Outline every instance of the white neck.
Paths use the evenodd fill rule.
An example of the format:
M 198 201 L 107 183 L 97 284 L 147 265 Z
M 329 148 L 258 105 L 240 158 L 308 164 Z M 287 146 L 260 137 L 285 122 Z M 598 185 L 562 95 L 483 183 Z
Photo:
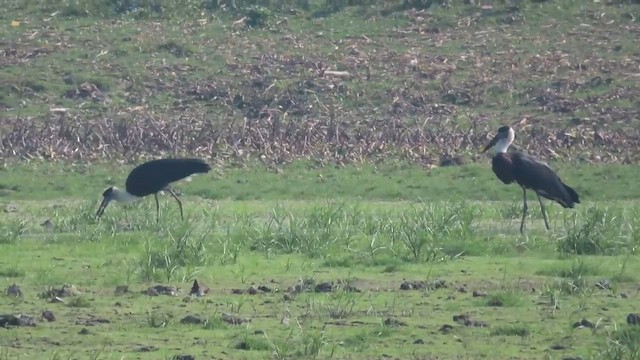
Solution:
M 127 192 L 127 191 L 114 187 L 113 188 L 113 200 L 120 202 L 125 204 L 130 203 L 138 199 L 138 197 Z
M 502 153 L 506 153 L 512 141 L 508 138 L 504 138 L 499 140 L 493 148 L 493 150 L 495 154 Z

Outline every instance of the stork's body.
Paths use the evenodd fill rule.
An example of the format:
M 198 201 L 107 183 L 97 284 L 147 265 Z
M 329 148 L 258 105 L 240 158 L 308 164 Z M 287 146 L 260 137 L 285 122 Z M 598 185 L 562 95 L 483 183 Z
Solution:
M 96 215 L 99 218 L 103 213 L 110 201 L 116 201 L 124 203 L 129 203 L 145 196 L 153 194 L 156 202 L 157 220 L 159 220 L 159 205 L 157 193 L 161 191 L 168 191 L 177 202 L 180 209 L 181 218 L 183 219 L 183 213 L 182 204 L 177 196 L 169 186 L 172 183 L 198 173 L 206 173 L 211 169 L 210 165 L 199 159 L 160 159 L 147 162 L 140 165 L 133 169 L 128 176 L 125 183 L 125 191 L 116 187 L 110 187 L 103 192 L 103 200 Z
M 493 148 L 495 153 L 492 162 L 492 170 L 501 181 L 506 184 L 516 183 L 523 189 L 523 211 L 520 232 L 524 233 L 524 222 L 528 208 L 526 194 L 527 189 L 533 190 L 538 197 L 547 230 L 549 230 L 548 218 L 541 197 L 555 201 L 565 208 L 573 208 L 576 203 L 580 203 L 579 197 L 574 189 L 562 182 L 558 175 L 546 164 L 537 160 L 533 157 L 520 152 L 507 153 L 508 148 L 515 138 L 514 130 L 507 126 L 503 126 L 499 129 L 497 134 L 485 148 L 483 152 Z

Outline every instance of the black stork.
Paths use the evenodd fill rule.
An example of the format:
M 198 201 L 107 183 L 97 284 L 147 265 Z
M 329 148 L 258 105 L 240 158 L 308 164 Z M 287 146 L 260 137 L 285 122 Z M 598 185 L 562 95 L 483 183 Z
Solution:
M 181 219 L 184 220 L 183 213 L 182 204 L 177 196 L 169 186 L 172 183 L 198 173 L 206 173 L 211 170 L 210 165 L 199 159 L 157 159 L 142 164 L 134 168 L 129 174 L 126 180 L 125 187 L 125 191 L 114 186 L 106 189 L 103 193 L 103 200 L 96 214 L 98 218 L 103 214 L 106 208 L 111 201 L 116 201 L 127 204 L 148 195 L 153 194 L 155 198 L 157 214 L 156 220 L 159 221 L 159 211 L 158 192 L 163 191 L 168 191 L 177 202 L 180 209 Z
M 521 152 L 507 152 L 515 137 L 514 130 L 508 126 L 501 126 L 494 137 L 481 152 L 483 153 L 492 148 L 495 154 L 492 159 L 492 170 L 503 183 L 508 184 L 515 182 L 523 189 L 523 211 L 520 232 L 524 234 L 524 222 L 528 208 L 526 190 L 530 189 L 535 192 L 539 201 L 547 230 L 549 230 L 548 218 L 542 201 L 541 196 L 557 202 L 565 208 L 574 208 L 575 203 L 580 203 L 579 197 L 574 189 L 562 182 L 558 175 L 545 163 Z

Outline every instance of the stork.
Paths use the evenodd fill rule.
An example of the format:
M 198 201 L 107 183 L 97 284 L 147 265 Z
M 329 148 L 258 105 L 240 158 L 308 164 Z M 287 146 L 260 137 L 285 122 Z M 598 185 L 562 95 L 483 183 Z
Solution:
M 206 173 L 211 170 L 210 165 L 199 159 L 157 159 L 142 164 L 133 169 L 127 177 L 124 190 L 113 186 L 106 189 L 103 193 L 103 199 L 99 208 L 96 214 L 97 218 L 101 217 L 110 202 L 115 201 L 126 204 L 148 195 L 153 194 L 155 199 L 157 213 L 156 220 L 159 221 L 159 211 L 158 192 L 163 191 L 168 191 L 177 202 L 179 207 L 182 221 L 184 221 L 182 203 L 174 192 L 169 186 L 172 183 L 198 173 Z
M 492 148 L 494 155 L 492 159 L 492 169 L 496 176 L 506 185 L 515 182 L 523 189 L 523 211 L 520 229 L 521 234 L 524 234 L 524 223 L 528 207 L 526 190 L 529 189 L 535 192 L 539 201 L 545 224 L 547 230 L 549 230 L 548 218 L 541 197 L 555 201 L 565 208 L 574 208 L 575 203 L 580 203 L 579 197 L 574 189 L 562 182 L 558 175 L 546 164 L 522 152 L 516 152 L 508 153 L 507 150 L 514 140 L 515 136 L 514 130 L 508 126 L 501 126 L 494 137 L 481 152 L 483 153 Z

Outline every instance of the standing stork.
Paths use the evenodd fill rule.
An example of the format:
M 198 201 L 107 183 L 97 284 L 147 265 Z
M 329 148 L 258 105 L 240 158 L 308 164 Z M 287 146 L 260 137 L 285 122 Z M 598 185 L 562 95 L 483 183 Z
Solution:
M 508 126 L 501 126 L 494 137 L 481 152 L 483 153 L 492 148 L 495 154 L 492 159 L 492 170 L 503 183 L 508 184 L 515 182 L 523 189 L 523 211 L 520 232 L 524 234 L 524 222 L 528 208 L 526 190 L 530 189 L 535 192 L 539 201 L 547 230 L 549 230 L 548 218 L 542 201 L 541 196 L 557 202 L 565 208 L 573 208 L 575 203 L 580 203 L 579 197 L 575 190 L 562 182 L 558 175 L 546 164 L 530 156 L 520 152 L 507 153 L 508 148 L 514 140 L 515 136 L 514 130 Z
M 156 202 L 157 218 L 157 223 L 159 220 L 159 205 L 157 193 L 161 191 L 168 191 L 177 202 L 179 207 L 182 221 L 184 220 L 182 204 L 178 197 L 169 186 L 173 182 L 186 178 L 197 173 L 206 173 L 211 170 L 210 165 L 199 159 L 157 159 L 142 164 L 133 169 L 129 174 L 126 180 L 125 187 L 125 191 L 114 186 L 106 189 L 103 193 L 103 200 L 96 214 L 98 218 L 102 215 L 110 202 L 114 200 L 126 204 L 148 195 L 153 194 Z

